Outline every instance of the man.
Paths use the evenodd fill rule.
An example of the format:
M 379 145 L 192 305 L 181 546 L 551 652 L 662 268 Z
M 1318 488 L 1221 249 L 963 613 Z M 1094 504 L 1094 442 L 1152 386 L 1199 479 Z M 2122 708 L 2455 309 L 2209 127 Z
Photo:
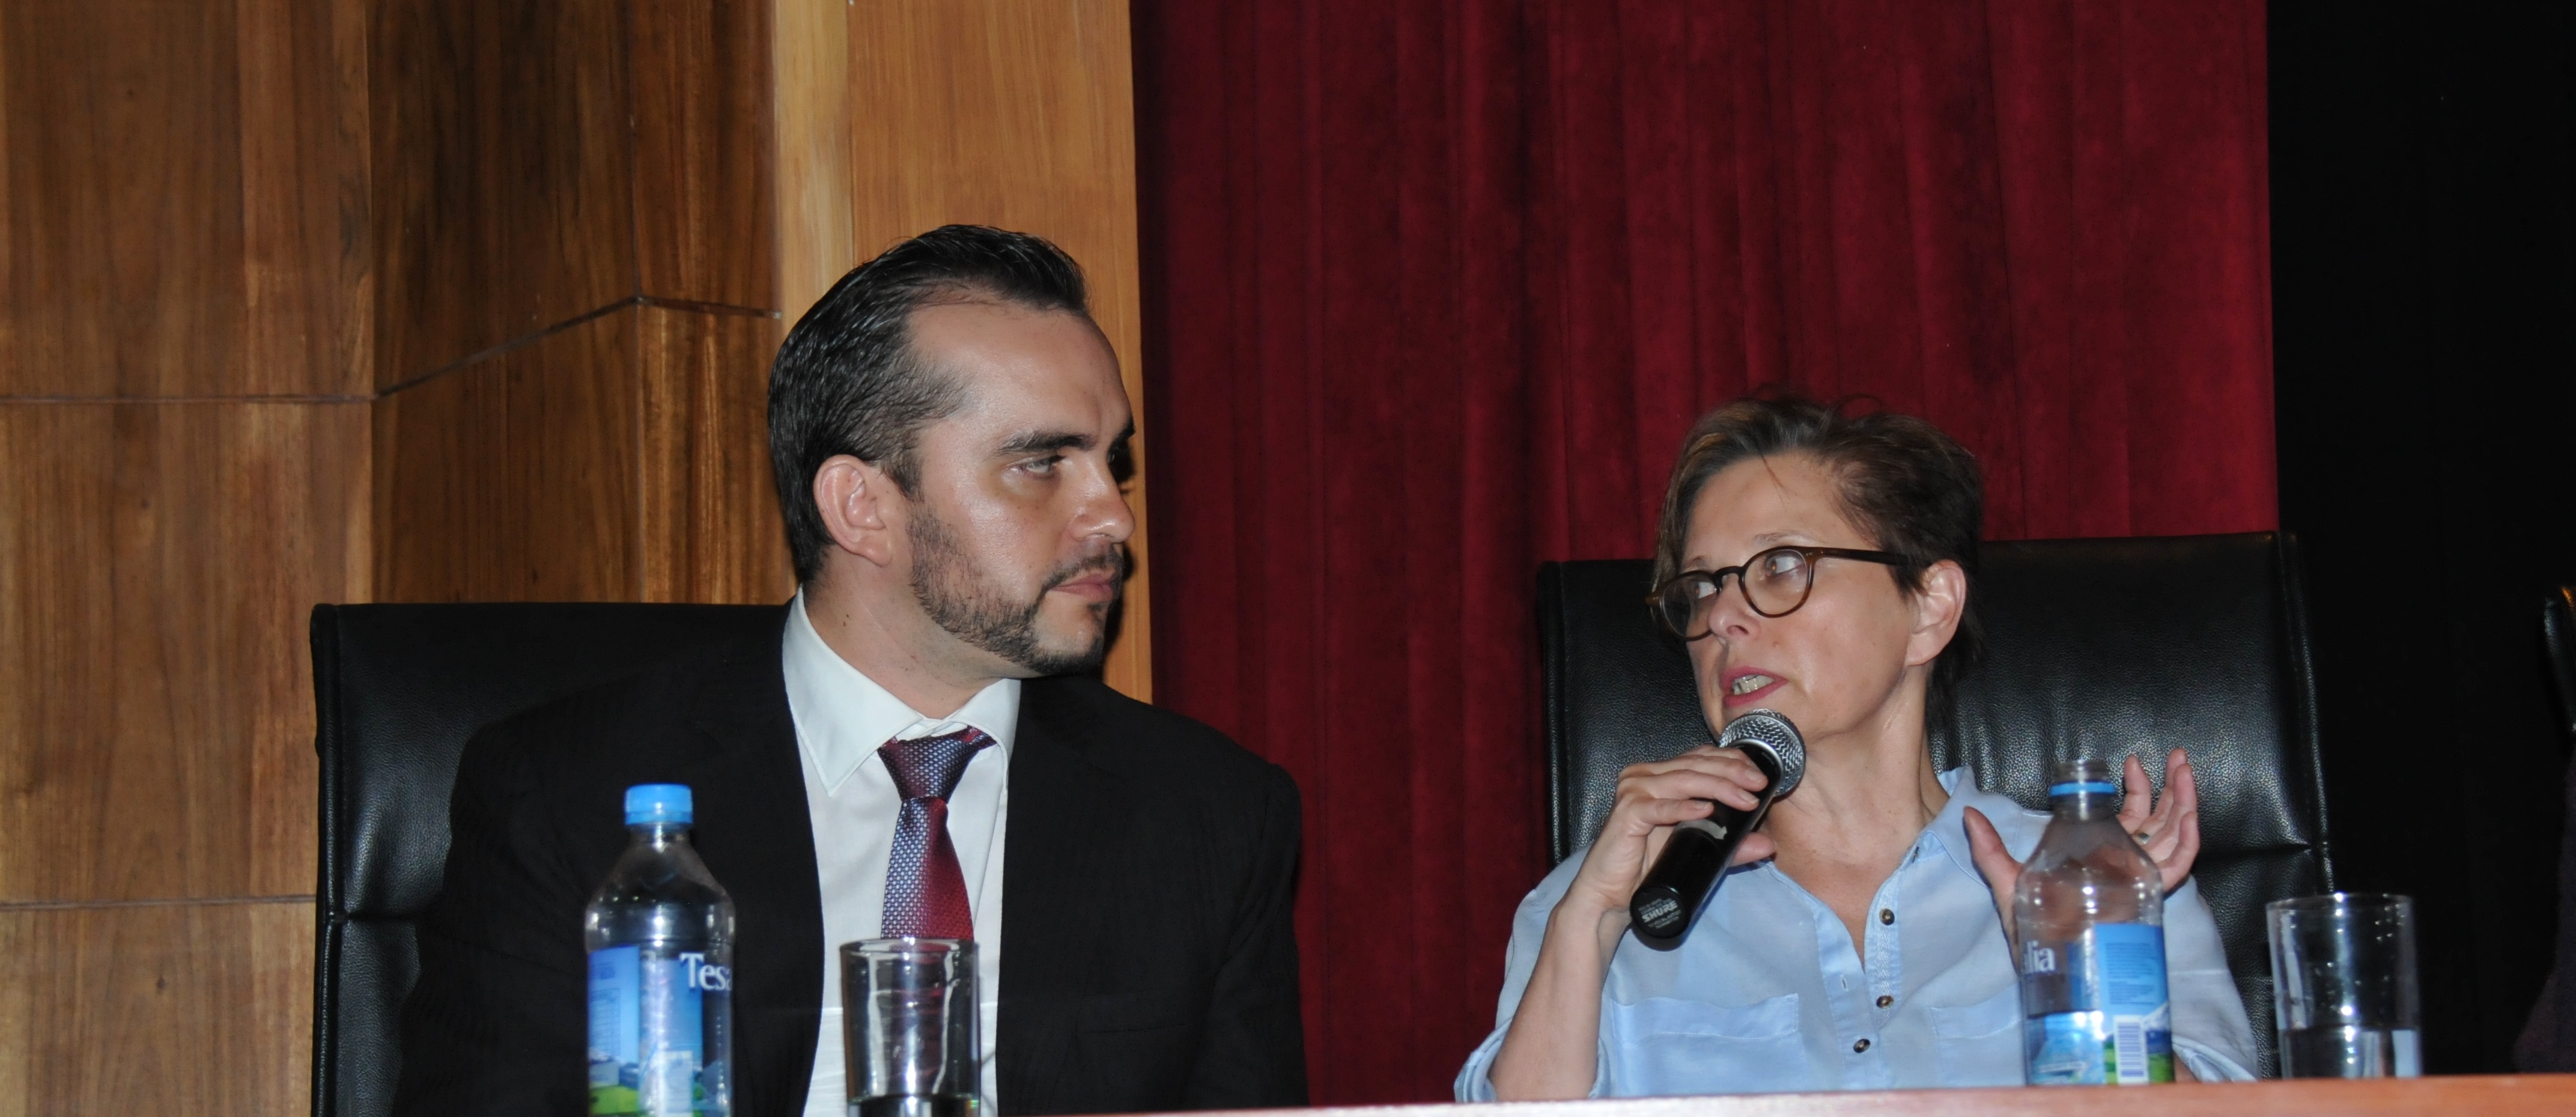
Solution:
M 1045 240 L 987 228 L 947 226 L 901 244 L 842 279 L 791 331 L 771 371 L 772 458 L 800 586 L 773 635 L 684 657 L 634 679 L 564 699 L 482 731 L 467 748 L 455 789 L 444 891 L 420 928 L 421 977 L 404 1013 L 399 1113 L 574 1114 L 586 1109 L 584 904 L 625 844 L 619 805 L 627 785 L 669 782 L 694 788 L 697 849 L 735 903 L 736 1114 L 843 1114 L 837 944 L 887 933 L 972 938 L 979 944 L 987 1100 L 1002 1114 L 1302 1105 L 1305 1099 L 1290 891 L 1299 833 L 1297 792 L 1286 775 L 1204 726 L 1121 697 L 1086 674 L 1103 658 L 1134 520 L 1119 488 L 1132 416 L 1111 348 L 1088 315 L 1079 268 Z

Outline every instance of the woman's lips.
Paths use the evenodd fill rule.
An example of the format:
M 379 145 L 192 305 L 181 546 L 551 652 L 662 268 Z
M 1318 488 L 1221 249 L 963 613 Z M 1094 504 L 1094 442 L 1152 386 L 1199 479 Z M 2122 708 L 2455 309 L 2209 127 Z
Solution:
M 1760 700 L 1781 686 L 1785 680 L 1766 670 L 1755 668 L 1741 668 L 1727 673 L 1722 680 L 1725 688 L 1724 704 L 1728 706 L 1750 705 Z

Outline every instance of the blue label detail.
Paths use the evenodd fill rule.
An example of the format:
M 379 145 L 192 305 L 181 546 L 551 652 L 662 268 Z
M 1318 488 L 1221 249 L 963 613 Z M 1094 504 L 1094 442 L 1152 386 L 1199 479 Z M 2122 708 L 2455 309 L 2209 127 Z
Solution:
M 590 953 L 589 1063 L 590 1113 L 602 1117 L 689 1117 L 719 1111 L 729 1093 L 721 1079 L 724 1071 L 705 1060 L 707 993 L 729 993 L 730 969 L 708 962 L 702 952 L 648 952 L 638 946 L 605 947 Z
M 2049 795 L 2053 797 L 2083 793 L 2109 795 L 2118 794 L 2118 788 L 2114 783 L 2095 781 L 2055 783 L 2049 788 Z
M 2032 943 L 2024 963 L 2026 999 L 2032 973 L 2063 974 L 2065 1000 L 2054 1007 L 2074 1010 L 2035 1012 L 2025 1022 L 2025 1066 L 2030 1084 L 2139 1084 L 2173 1081 L 2170 1009 L 2162 927 L 2139 924 L 2098 924 L 2080 939 L 2051 948 Z
M 592 951 L 589 961 L 589 1078 L 595 1100 L 603 1087 L 633 1091 L 638 1088 L 640 983 L 639 948 L 625 945 Z

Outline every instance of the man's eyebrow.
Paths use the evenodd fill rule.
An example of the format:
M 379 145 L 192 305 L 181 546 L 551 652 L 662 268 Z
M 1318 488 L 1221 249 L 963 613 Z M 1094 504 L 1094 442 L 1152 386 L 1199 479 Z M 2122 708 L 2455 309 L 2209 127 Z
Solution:
M 1096 441 L 1088 434 L 1065 431 L 1031 430 L 1017 434 L 1004 441 L 996 450 L 997 455 L 1005 456 L 1034 453 L 1045 453 L 1071 449 L 1090 449 Z

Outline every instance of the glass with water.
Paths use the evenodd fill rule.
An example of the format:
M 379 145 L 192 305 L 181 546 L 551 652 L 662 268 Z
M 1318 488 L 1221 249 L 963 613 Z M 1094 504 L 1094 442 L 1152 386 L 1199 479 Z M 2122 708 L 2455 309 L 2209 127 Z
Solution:
M 2338 893 L 2272 902 L 2266 908 L 2284 1078 L 2418 1077 L 2421 1069 L 2421 1017 L 2411 899 L 2406 896 Z
M 964 940 L 905 937 L 851 942 L 840 947 L 847 1102 L 849 1117 L 973 1117 L 980 1112 L 980 1018 L 974 942 Z

